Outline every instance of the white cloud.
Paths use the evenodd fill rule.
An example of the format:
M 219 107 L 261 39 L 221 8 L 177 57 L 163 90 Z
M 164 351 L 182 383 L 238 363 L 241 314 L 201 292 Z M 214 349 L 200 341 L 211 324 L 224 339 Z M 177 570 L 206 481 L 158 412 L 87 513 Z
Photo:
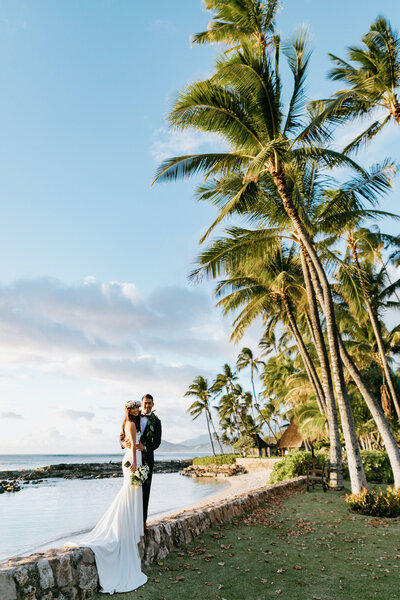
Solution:
M 139 398 L 148 391 L 155 396 L 157 412 L 163 422 L 165 440 L 176 442 L 204 432 L 205 426 L 201 419 L 194 422 L 187 413 L 188 401 L 183 395 L 196 375 L 203 375 L 211 381 L 223 364 L 235 360 L 238 349 L 229 344 L 230 324 L 213 309 L 211 298 L 202 291 L 177 286 L 158 288 L 145 297 L 132 282 L 102 282 L 88 276 L 84 281 L 71 286 L 50 278 L 17 281 L 13 284 L 0 286 L 0 357 L 2 364 L 2 409 L 4 418 L 0 422 L 0 452 L 39 452 L 97 452 L 118 451 L 118 438 L 124 403 L 131 398 Z M 23 440 L 16 440 L 5 419 L 18 418 L 17 412 L 22 414 Z
M 209 151 L 217 151 L 222 149 L 222 145 L 221 138 L 215 134 L 211 133 L 196 132 L 190 131 L 180 131 L 164 128 L 158 128 L 153 135 L 153 141 L 151 147 L 151 152 L 156 164 L 172 157 Z
M 211 303 L 204 293 L 180 287 L 157 288 L 146 298 L 140 295 L 134 284 L 116 281 L 104 283 L 91 279 L 75 285 L 65 285 L 55 279 L 36 279 L 18 282 L 9 286 L 0 286 L 0 351 L 4 365 L 26 364 L 39 366 L 45 370 L 55 369 L 78 360 L 92 358 L 92 364 L 103 359 L 114 360 L 121 366 L 123 359 L 127 361 L 126 368 L 131 369 L 134 362 L 140 361 L 140 369 L 146 373 L 147 363 L 143 359 L 143 355 L 156 356 L 173 353 L 172 360 L 186 358 L 191 355 L 195 357 L 204 352 L 211 356 L 221 354 L 226 345 L 217 315 L 212 311 Z M 212 335 L 211 331 L 218 331 L 218 335 Z
M 81 419 L 88 420 L 90 421 L 94 419 L 95 415 L 93 412 L 84 411 L 69 409 L 65 409 L 60 411 L 60 415 L 63 417 L 67 418 L 68 420 L 75 421 Z

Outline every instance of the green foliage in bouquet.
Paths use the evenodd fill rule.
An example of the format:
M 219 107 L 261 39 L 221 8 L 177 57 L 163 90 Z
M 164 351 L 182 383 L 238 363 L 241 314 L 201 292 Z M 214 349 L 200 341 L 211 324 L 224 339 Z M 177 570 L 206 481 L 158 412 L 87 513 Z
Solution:
M 208 465 L 213 464 L 220 465 L 229 464 L 233 464 L 238 456 L 234 454 L 226 454 L 224 455 L 219 455 L 203 457 L 198 457 L 193 459 L 193 465 Z
M 275 483 L 293 478 L 302 475 L 306 475 L 308 470 L 313 467 L 311 452 L 301 451 L 293 451 L 283 457 L 279 462 L 275 462 L 270 478 L 269 483 Z M 322 452 L 315 453 L 315 459 L 316 467 L 322 468 L 324 462 L 328 460 L 326 454 Z
M 345 499 L 351 510 L 363 515 L 378 517 L 383 517 L 394 518 L 400 516 L 400 490 L 394 490 L 390 487 L 385 491 L 373 489 L 369 491 L 364 488 L 361 493 L 356 494 L 346 495 Z

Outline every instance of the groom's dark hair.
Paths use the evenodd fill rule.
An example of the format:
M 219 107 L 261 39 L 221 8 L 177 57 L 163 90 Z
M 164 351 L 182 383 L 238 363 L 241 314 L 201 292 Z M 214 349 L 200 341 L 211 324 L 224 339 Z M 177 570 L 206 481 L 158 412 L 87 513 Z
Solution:
M 153 401 L 153 396 L 150 394 L 145 394 L 142 399 L 142 400 L 147 399 L 152 401 L 153 403 L 154 399 Z

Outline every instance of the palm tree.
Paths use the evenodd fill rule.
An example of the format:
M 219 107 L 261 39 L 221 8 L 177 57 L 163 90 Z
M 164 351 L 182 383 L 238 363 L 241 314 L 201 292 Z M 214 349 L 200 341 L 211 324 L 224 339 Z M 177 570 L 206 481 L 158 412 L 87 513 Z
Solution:
M 237 44 L 238 40 L 243 41 L 253 40 L 258 45 L 264 49 L 268 41 L 266 34 L 272 34 L 274 29 L 274 20 L 279 4 L 279 0 L 269 0 L 267 9 L 264 2 L 256 0 L 205 0 L 205 5 L 206 9 L 215 11 L 214 17 L 210 22 L 206 31 L 196 34 L 192 38 L 192 43 L 197 44 L 222 43 L 224 44 L 228 43 Z
M 278 355 L 271 356 L 266 363 L 262 374 L 263 386 L 263 396 L 266 401 L 262 410 L 266 418 L 274 423 L 275 432 L 280 429 L 280 425 L 285 418 L 286 405 L 289 392 L 288 383 L 294 375 L 298 372 L 291 352 L 287 347 L 284 341 L 284 345 Z
M 205 414 L 208 432 L 209 435 L 213 453 L 215 455 L 215 451 L 212 434 L 211 435 L 210 424 L 212 420 L 210 409 L 210 404 L 211 394 L 207 380 L 201 376 L 198 376 L 190 386 L 185 395 L 189 397 L 196 397 L 196 400 L 189 406 L 188 411 L 193 418 L 193 419 L 197 419 L 201 414 Z
M 356 270 L 357 276 L 368 315 L 374 334 L 379 352 L 380 362 L 385 378 L 398 417 L 400 420 L 400 406 L 394 386 L 390 369 L 384 345 L 384 341 L 382 335 L 382 328 L 383 324 L 379 322 L 377 314 L 372 305 L 373 301 L 371 294 L 374 285 L 379 278 L 381 285 L 386 274 L 386 270 L 373 274 L 370 263 L 362 265 L 359 258 L 357 247 L 357 231 L 350 231 L 347 237 L 347 244 L 352 256 Z M 387 295 L 387 291 L 382 293 L 382 288 L 379 295 L 381 307 L 383 298 Z M 390 296 L 393 292 L 393 286 L 390 286 Z M 377 301 L 377 296 L 374 297 Z
M 250 348 L 244 347 L 241 351 L 238 356 L 237 362 L 237 366 L 238 372 L 250 366 L 250 373 L 253 395 L 255 403 L 257 403 L 257 396 L 255 391 L 254 380 L 254 373 L 258 373 L 259 366 L 266 364 L 262 360 L 254 356 L 253 352 Z
M 217 396 L 223 394 L 220 399 L 217 409 L 221 419 L 232 419 L 234 420 L 238 436 L 240 437 L 241 429 L 245 427 L 243 422 L 243 418 L 238 400 L 237 385 L 236 383 L 238 379 L 237 375 L 231 368 L 229 364 L 225 363 L 223 366 L 223 372 L 218 374 L 211 388 L 212 392 Z
M 254 380 L 254 373 L 258 373 L 259 367 L 265 364 L 262 360 L 254 356 L 253 352 L 250 348 L 244 347 L 241 351 L 238 356 L 237 362 L 237 366 L 238 372 L 246 368 L 250 367 L 250 375 L 252 387 L 255 408 L 262 419 L 262 414 L 260 410 L 260 406 L 258 400 L 255 389 Z M 268 422 L 264 421 L 267 425 L 272 433 Z
M 225 313 L 241 309 L 234 323 L 232 338 L 236 341 L 240 338 L 247 326 L 259 315 L 268 319 L 267 326 L 270 330 L 271 324 L 282 323 L 287 327 L 295 339 L 322 414 L 329 414 L 329 423 L 331 439 L 332 487 L 342 486 L 341 467 L 341 447 L 334 395 L 331 396 L 332 405 L 328 409 L 325 395 L 312 358 L 300 332 L 298 310 L 294 310 L 294 305 L 298 308 L 304 304 L 304 287 L 299 260 L 294 251 L 294 244 L 289 248 L 284 246 L 274 230 L 250 231 L 234 228 L 231 238 L 217 239 L 200 257 L 200 266 L 197 271 L 214 275 L 220 272 L 222 265 L 229 274 L 228 278 L 219 283 L 217 291 L 220 296 L 229 288 L 231 292 L 219 301 Z M 330 369 L 328 362 L 328 374 Z
M 389 285 L 393 286 L 393 294 L 400 305 L 400 297 L 397 290 L 397 285 L 392 282 L 390 274 L 388 270 L 388 264 L 396 266 L 396 259 L 398 256 L 400 245 L 400 240 L 399 236 L 395 236 L 382 232 L 376 224 L 366 227 L 357 226 L 357 251 L 363 262 L 369 264 L 377 266 L 379 264 L 385 274 Z M 388 257 L 384 256 L 387 252 L 391 252 Z
M 335 81 L 343 81 L 347 87 L 335 93 L 332 98 L 314 103 L 319 113 L 310 128 L 306 131 L 306 135 L 312 135 L 313 130 L 323 124 L 327 119 L 337 123 L 344 123 L 366 115 L 371 116 L 372 123 L 345 148 L 344 152 L 357 149 L 368 142 L 387 125 L 394 121 L 400 126 L 400 105 L 399 98 L 400 74 L 400 39 L 397 33 L 383 16 L 379 16 L 371 25 L 369 31 L 362 39 L 362 46 L 353 46 L 348 48 L 348 62 L 332 54 L 328 55 L 336 65 L 329 73 L 330 78 Z
M 361 199 L 368 200 L 372 205 L 377 197 L 390 187 L 392 164 L 387 160 L 381 166 L 371 169 L 370 175 L 366 173 L 351 180 L 337 189 L 325 190 L 326 199 L 320 205 L 317 211 L 315 226 L 320 234 L 328 235 L 327 242 L 323 241 L 326 251 L 343 233 L 347 242 L 349 233 L 357 232 L 357 242 L 364 258 L 365 274 L 361 269 L 359 264 L 356 271 L 353 265 L 350 270 L 344 270 L 348 259 L 340 262 L 338 285 L 343 293 L 346 288 L 346 298 L 352 307 L 354 320 L 369 318 L 374 324 L 375 337 L 379 334 L 383 324 L 379 320 L 379 310 L 384 306 L 376 303 L 377 298 L 385 299 L 385 306 L 390 304 L 388 298 L 396 291 L 397 283 L 391 284 L 384 293 L 373 293 L 374 286 L 368 288 L 369 269 L 368 264 L 379 259 L 382 264 L 382 274 L 387 275 L 386 264 L 383 263 L 379 248 L 384 241 L 386 247 L 398 246 L 398 240 L 391 236 L 379 234 L 375 231 L 359 229 L 359 224 L 367 218 L 377 219 L 381 214 L 392 217 L 396 215 L 376 210 L 365 210 Z M 342 339 L 338 335 L 338 340 L 341 358 L 347 370 L 369 408 L 388 453 L 397 487 L 400 482 L 400 455 L 397 443 L 383 412 L 370 390 L 365 378 L 358 368 L 355 360 L 350 356 Z M 319 296 L 319 304 L 323 302 L 318 280 L 310 264 L 310 274 L 314 275 L 310 291 L 311 295 Z M 381 366 L 385 365 L 382 356 L 386 353 L 380 340 Z M 330 263 L 337 261 L 337 252 L 330 252 Z M 366 293 L 370 307 L 367 313 L 363 305 Z M 347 285 L 343 277 L 347 273 Z M 384 376 L 388 377 L 388 367 Z M 343 333 L 348 334 L 345 327 Z M 355 252 L 357 257 L 358 245 Z
M 312 225 L 304 208 L 305 203 L 298 182 L 299 169 L 310 159 L 330 165 L 346 164 L 360 170 L 352 160 L 325 147 L 305 145 L 298 137 L 302 130 L 301 114 L 305 103 L 304 84 L 309 58 L 304 32 L 284 48 L 293 77 L 294 89 L 287 108 L 283 108 L 279 70 L 279 40 L 275 36 L 273 53 L 267 45 L 265 50 L 255 43 L 238 38 L 239 49 L 234 50 L 219 60 L 214 76 L 209 80 L 192 84 L 179 97 L 169 117 L 172 126 L 182 129 L 192 128 L 202 131 L 215 132 L 224 138 L 229 147 L 227 152 L 171 158 L 160 167 L 155 178 L 166 181 L 191 175 L 200 171 L 210 178 L 218 177 L 213 200 L 219 201 L 221 207 L 219 215 L 204 237 L 228 215 L 234 212 L 250 213 L 254 205 L 254 188 L 261 189 L 264 202 L 269 198 L 268 191 L 272 190 L 278 197 L 295 234 L 311 261 L 322 290 L 322 309 L 325 315 L 333 377 L 346 445 L 353 492 L 360 491 L 366 482 L 355 431 L 350 402 L 345 383 L 337 336 L 337 330 L 330 284 L 310 235 Z M 230 178 L 236 178 L 237 192 L 233 197 L 224 195 L 224 183 Z
M 235 441 L 236 441 L 241 437 L 243 428 L 240 416 L 240 407 L 238 406 L 237 399 L 233 392 L 224 394 L 220 398 L 217 408 L 220 421 L 220 426 L 228 428 Z
M 223 366 L 223 372 L 217 375 L 216 379 L 211 388 L 214 393 L 219 394 L 224 390 L 228 394 L 233 393 L 235 383 L 238 379 L 236 374 L 231 368 L 229 364 L 225 363 Z

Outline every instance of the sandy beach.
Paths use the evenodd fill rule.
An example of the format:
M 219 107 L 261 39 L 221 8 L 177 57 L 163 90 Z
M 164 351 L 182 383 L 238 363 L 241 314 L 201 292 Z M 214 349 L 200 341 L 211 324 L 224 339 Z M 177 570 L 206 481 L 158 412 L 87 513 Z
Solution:
M 182 514 L 190 510 L 207 506 L 223 500 L 228 500 L 254 490 L 264 487 L 268 481 L 272 471 L 272 469 L 263 468 L 259 470 L 252 470 L 246 473 L 234 476 L 215 478 L 220 481 L 229 485 L 229 487 L 206 497 L 200 501 L 187 506 L 183 509 L 169 513 L 162 518 L 176 516 Z M 152 519 L 149 523 L 158 521 L 160 519 Z

